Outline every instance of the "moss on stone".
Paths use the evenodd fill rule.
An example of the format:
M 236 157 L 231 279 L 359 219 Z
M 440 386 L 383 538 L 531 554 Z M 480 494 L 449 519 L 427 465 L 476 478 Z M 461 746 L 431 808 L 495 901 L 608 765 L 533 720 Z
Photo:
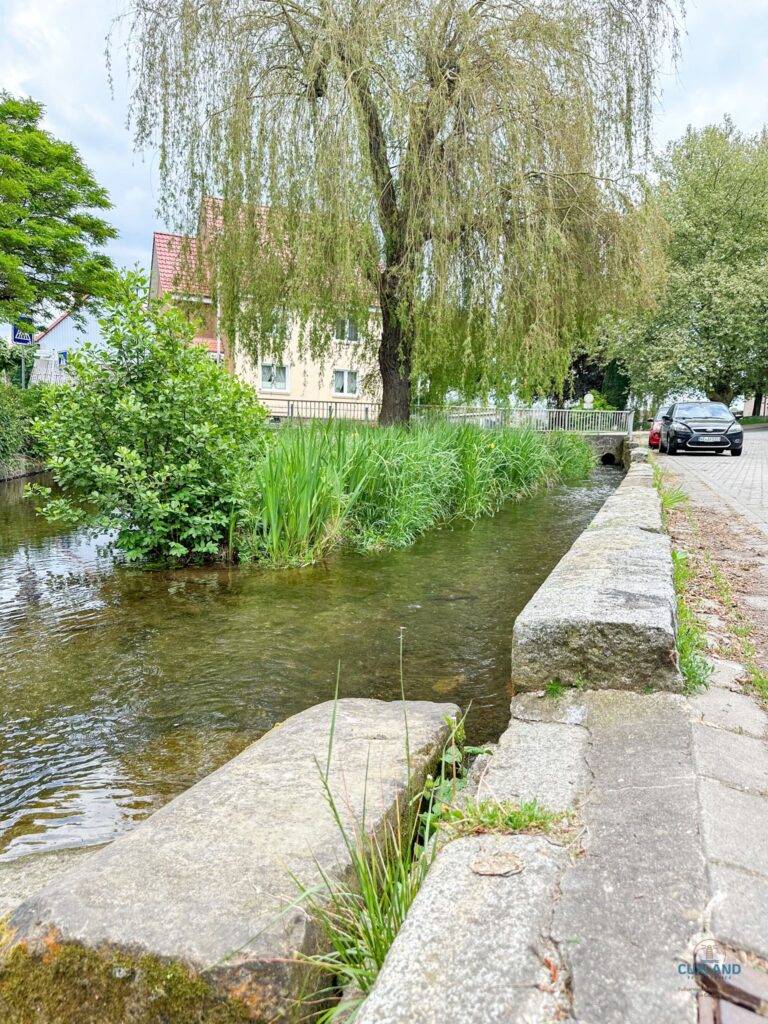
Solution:
M 253 1019 L 241 1001 L 221 998 L 204 980 L 179 963 L 165 963 L 147 955 L 136 959 L 113 952 L 103 955 L 75 944 L 60 944 L 53 933 L 44 943 L 39 953 L 31 953 L 24 943 L 9 945 L 14 939 L 0 920 L 0 949 L 6 944 L 6 951 L 0 960 L 0 1020 L 5 1024 L 239 1024 Z

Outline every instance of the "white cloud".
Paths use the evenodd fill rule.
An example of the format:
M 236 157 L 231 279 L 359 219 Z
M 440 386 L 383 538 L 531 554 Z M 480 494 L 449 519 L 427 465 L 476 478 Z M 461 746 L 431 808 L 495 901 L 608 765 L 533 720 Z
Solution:
M 760 130 L 768 121 L 768 91 L 765 84 L 768 79 L 768 0 L 692 0 L 688 5 L 686 24 L 687 33 L 682 43 L 681 59 L 676 75 L 667 75 L 656 121 L 656 138 L 660 146 L 681 135 L 689 124 L 698 127 L 721 120 L 729 112 L 740 129 L 750 133 Z

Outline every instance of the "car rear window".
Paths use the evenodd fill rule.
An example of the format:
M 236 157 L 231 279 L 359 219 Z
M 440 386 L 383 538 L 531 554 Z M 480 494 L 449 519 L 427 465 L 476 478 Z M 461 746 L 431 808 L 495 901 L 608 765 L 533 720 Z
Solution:
M 731 418 L 731 414 L 725 405 L 718 403 L 683 403 L 676 406 L 675 411 L 675 415 L 679 417 L 700 418 Z

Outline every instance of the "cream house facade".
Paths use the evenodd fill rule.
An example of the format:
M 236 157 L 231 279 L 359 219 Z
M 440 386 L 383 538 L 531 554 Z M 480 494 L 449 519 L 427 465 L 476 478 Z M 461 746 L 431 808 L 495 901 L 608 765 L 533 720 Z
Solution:
M 302 344 L 301 328 L 298 322 L 291 323 L 283 351 L 279 358 L 267 355 L 256 360 L 240 346 L 231 344 L 222 334 L 219 314 L 209 296 L 200 294 L 199 284 L 193 289 L 183 287 L 183 260 L 194 254 L 195 241 L 184 236 L 157 232 L 154 236 L 150 277 L 150 294 L 157 298 L 164 297 L 185 307 L 199 324 L 193 344 L 205 347 L 211 357 L 226 364 L 227 368 L 255 389 L 262 403 L 273 415 L 283 417 L 350 417 L 375 420 L 378 416 L 381 388 L 377 359 L 369 344 L 365 344 L 359 326 L 350 320 L 339 320 L 335 323 L 330 347 L 322 359 L 312 356 L 307 345 Z M 377 310 L 372 309 L 366 329 L 369 335 L 379 330 Z

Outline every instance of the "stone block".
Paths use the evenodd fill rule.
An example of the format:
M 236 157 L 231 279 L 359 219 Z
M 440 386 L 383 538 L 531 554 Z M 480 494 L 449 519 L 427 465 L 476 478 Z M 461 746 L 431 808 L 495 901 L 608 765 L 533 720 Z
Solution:
M 716 687 L 730 689 L 737 685 L 738 681 L 746 677 L 746 671 L 744 665 L 737 662 L 719 658 L 710 658 L 708 659 L 713 669 L 713 673 L 710 680 L 710 685 Z
M 655 489 L 637 485 L 628 485 L 629 481 L 617 489 L 606 501 L 589 526 L 590 530 L 608 527 L 620 527 L 630 526 L 656 533 L 662 533 L 663 529 L 660 500 Z
M 685 698 L 676 695 L 592 692 L 582 695 L 590 738 L 588 757 L 592 778 L 591 790 L 579 813 L 586 828 L 586 852 L 564 876 L 553 920 L 553 936 L 571 973 L 574 1019 L 592 1024 L 695 1024 L 695 994 L 689 978 L 679 976 L 677 969 L 703 921 L 707 901 L 705 865 L 700 846 L 698 801 L 691 749 L 690 726 Z
M 585 729 L 558 723 L 532 723 L 513 719 L 500 740 L 497 748 L 481 776 L 476 796 L 477 800 L 511 801 L 518 803 L 536 800 L 540 806 L 553 811 L 572 809 L 587 787 L 589 779 L 585 758 L 589 735 Z
M 700 784 L 702 827 L 705 852 L 708 859 L 723 862 L 763 876 L 768 879 L 768 801 L 763 797 L 731 788 L 711 779 L 701 779 Z
M 91 855 L 20 906 L 11 916 L 9 929 L 13 944 L 48 956 L 53 941 L 58 949 L 75 943 L 104 957 L 119 951 L 185 966 L 223 1000 L 235 999 L 252 1020 L 288 1019 L 300 990 L 311 991 L 316 979 L 296 955 L 323 949 L 324 938 L 303 907 L 297 904 L 297 880 L 309 886 L 319 883 L 321 869 L 336 879 L 351 876 L 350 854 L 325 795 L 321 777 L 328 758 L 333 706 L 331 702 L 310 708 L 283 723 L 113 844 Z M 418 790 L 436 762 L 450 731 L 444 717 L 459 714 L 455 705 L 346 698 L 337 704 L 328 783 L 346 828 L 379 833 L 403 810 L 410 784 Z M 407 715 L 411 765 L 406 756 L 404 711 Z
M 694 749 L 697 767 L 700 774 L 720 781 L 727 785 L 759 794 L 768 794 L 768 749 L 764 741 L 745 734 L 741 734 L 696 723 L 693 728 Z
M 565 851 L 542 837 L 489 835 L 464 837 L 447 844 L 437 856 L 388 955 L 370 995 L 357 1015 L 355 1024 L 523 1024 L 563 1018 L 561 995 L 551 991 L 551 974 L 543 959 L 555 955 L 546 938 L 559 878 L 569 859 Z
M 555 678 L 565 683 L 581 682 L 592 688 L 639 690 L 682 690 L 682 680 L 678 670 L 675 638 L 676 608 L 669 538 L 629 525 L 588 529 L 576 541 L 515 620 L 513 631 L 511 684 L 515 690 L 536 690 Z
M 752 697 L 742 693 L 736 693 L 720 687 L 714 687 L 692 697 L 690 703 L 693 716 L 706 725 L 728 730 L 763 739 L 768 733 L 768 716 Z
M 747 951 L 768 959 L 768 879 L 756 876 L 739 868 L 722 864 L 712 864 L 709 869 L 712 894 L 711 927 L 718 940 L 737 949 Z

